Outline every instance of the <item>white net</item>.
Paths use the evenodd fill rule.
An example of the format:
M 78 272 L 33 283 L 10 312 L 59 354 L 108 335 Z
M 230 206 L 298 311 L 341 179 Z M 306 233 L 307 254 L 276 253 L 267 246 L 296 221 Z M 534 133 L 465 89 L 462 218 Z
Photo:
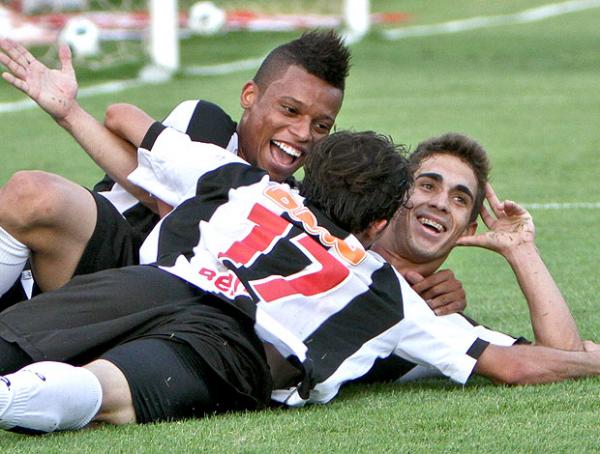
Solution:
M 0 34 L 34 46 L 41 46 L 41 50 L 37 53 L 46 64 L 57 63 L 57 42 L 67 42 L 73 51 L 77 65 L 95 71 L 118 65 L 142 65 L 153 59 L 160 65 L 153 53 L 151 26 L 152 20 L 150 4 L 165 5 L 170 2 L 164 0 L 67 0 L 0 0 Z M 293 0 L 283 1 L 261 0 L 224 0 L 212 2 L 192 0 L 178 0 L 177 5 L 178 33 L 173 39 L 180 40 L 199 35 L 207 35 L 238 30 L 250 30 L 287 31 L 318 27 L 343 28 L 345 13 L 349 5 L 361 14 L 353 16 L 359 27 L 368 28 L 368 0 Z M 163 28 L 159 39 L 163 42 L 167 39 Z

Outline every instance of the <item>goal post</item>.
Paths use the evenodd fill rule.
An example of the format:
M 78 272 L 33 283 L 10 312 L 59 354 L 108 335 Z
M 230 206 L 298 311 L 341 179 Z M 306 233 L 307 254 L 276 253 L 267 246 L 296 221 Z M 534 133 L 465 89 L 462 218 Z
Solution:
M 371 28 L 370 0 L 218 0 L 110 0 L 0 0 L 0 14 L 9 15 L 9 30 L 0 30 L 0 36 L 48 47 L 44 60 L 48 63 L 57 60 L 56 51 L 52 44 L 58 40 L 70 45 L 79 64 L 95 70 L 125 62 L 148 62 L 139 75 L 148 80 L 160 81 L 189 66 L 191 62 L 181 61 L 180 40 L 195 35 L 200 36 L 242 30 L 271 31 L 287 31 L 314 28 L 337 28 L 349 44 L 361 40 Z M 30 31 L 34 27 L 37 35 Z
M 150 16 L 149 43 L 148 50 L 152 64 L 150 68 L 146 68 L 142 73 L 153 77 L 158 72 L 160 78 L 160 73 L 171 74 L 180 69 L 178 1 L 174 0 L 147 0 Z M 370 0 L 339 0 L 338 12 L 341 17 L 342 33 L 349 44 L 356 42 L 363 38 L 370 29 Z
M 152 63 L 159 71 L 163 70 L 167 73 L 172 73 L 178 70 L 180 66 L 178 11 L 178 0 L 148 0 L 148 7 L 150 15 L 149 43 L 148 50 Z

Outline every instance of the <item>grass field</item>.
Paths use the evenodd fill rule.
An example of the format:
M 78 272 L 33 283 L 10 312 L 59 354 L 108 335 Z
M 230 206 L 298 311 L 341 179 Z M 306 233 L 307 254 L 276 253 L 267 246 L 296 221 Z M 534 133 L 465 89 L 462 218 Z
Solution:
M 499 195 L 525 203 L 600 203 L 597 153 L 600 142 L 600 60 L 598 56 L 600 12 L 598 8 L 524 24 L 506 25 L 463 32 L 390 41 L 376 31 L 353 47 L 354 62 L 337 128 L 373 129 L 389 134 L 397 141 L 413 146 L 425 138 L 447 131 L 460 131 L 476 138 L 487 147 L 494 165 L 492 179 Z M 331 405 L 296 410 L 224 415 L 202 420 L 144 426 L 112 427 L 33 438 L 0 432 L 0 445 L 3 452 L 331 452 L 575 452 L 598 451 L 599 378 L 550 385 L 512 388 L 497 387 L 477 378 L 463 388 L 440 379 L 404 386 L 384 385 L 348 387 Z M 600 340 L 597 267 L 598 245 L 596 229 L 600 213 L 597 208 L 531 209 L 538 229 L 538 245 L 570 304 L 584 337 Z M 16 170 L 37 168 L 56 172 L 88 186 L 102 175 L 80 149 L 45 114 L 34 109 L 0 114 L 1 151 L 0 184 Z M 507 265 L 500 259 L 483 250 L 457 249 L 448 264 L 463 281 L 468 293 L 468 314 L 496 329 L 532 338 L 526 307 Z M 217 77 L 179 77 L 169 83 L 83 98 L 80 103 L 100 119 L 107 105 L 115 101 L 133 102 L 159 118 L 183 98 L 204 98 L 219 103 L 235 117 L 239 116 L 238 94 L 242 83 L 253 75 L 249 70 Z M 442 1 L 372 1 L 373 9 L 411 12 L 411 25 L 428 24 L 471 17 L 514 13 L 546 3 L 540 0 Z M 221 63 L 263 56 L 273 46 L 294 36 L 288 33 L 234 33 L 184 42 L 184 61 L 199 64 Z M 101 72 L 82 71 L 79 84 L 84 88 L 100 81 L 134 77 L 136 68 L 129 66 Z M 21 94 L 0 83 L 0 103 L 21 100 Z

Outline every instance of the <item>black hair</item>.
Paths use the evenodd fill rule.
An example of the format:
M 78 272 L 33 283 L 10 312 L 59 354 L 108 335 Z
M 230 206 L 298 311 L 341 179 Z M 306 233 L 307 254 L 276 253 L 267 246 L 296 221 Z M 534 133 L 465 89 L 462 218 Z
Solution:
M 370 131 L 362 132 L 340 131 L 320 140 L 308 154 L 304 166 L 305 176 L 301 186 L 301 194 L 321 210 L 336 224 L 350 233 L 362 233 L 374 221 L 390 219 L 399 207 L 407 201 L 409 189 L 412 185 L 412 170 L 404 153 L 404 146 L 395 145 L 388 137 Z
M 253 80 L 260 87 L 265 87 L 282 71 L 292 65 L 296 65 L 331 85 L 343 91 L 345 87 L 345 80 L 349 72 L 351 58 L 349 49 L 345 46 L 341 37 L 334 30 L 314 30 L 304 33 L 301 37 L 280 46 L 271 51 L 261 64 Z
M 477 181 L 477 190 L 473 207 L 470 218 L 470 223 L 476 220 L 485 199 L 485 187 L 488 180 L 490 169 L 490 164 L 489 159 L 485 150 L 478 142 L 464 135 L 457 133 L 446 133 L 446 134 L 428 139 L 420 143 L 409 158 L 415 169 L 419 166 L 421 162 L 430 157 L 437 154 L 448 154 L 457 157 L 468 165 L 473 171 Z

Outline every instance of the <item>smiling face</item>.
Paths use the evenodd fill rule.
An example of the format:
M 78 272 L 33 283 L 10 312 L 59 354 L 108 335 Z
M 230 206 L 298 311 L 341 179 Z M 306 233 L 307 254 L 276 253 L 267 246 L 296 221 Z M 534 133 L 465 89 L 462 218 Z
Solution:
M 435 270 L 442 263 L 451 251 L 457 239 L 466 234 L 474 234 L 477 224 L 469 220 L 475 201 L 477 182 L 474 172 L 469 165 L 457 157 L 449 154 L 435 154 L 422 161 L 414 175 L 414 190 L 406 207 L 399 210 L 388 229 L 384 234 L 385 248 L 394 254 L 416 264 L 431 263 Z
M 290 176 L 301 167 L 310 148 L 315 141 L 329 134 L 342 103 L 343 91 L 310 74 L 299 66 L 293 65 L 286 68 L 281 75 L 262 89 L 252 81 L 245 84 L 241 96 L 241 102 L 244 112 L 238 129 L 240 156 L 251 164 L 266 170 L 273 179 L 280 181 Z

